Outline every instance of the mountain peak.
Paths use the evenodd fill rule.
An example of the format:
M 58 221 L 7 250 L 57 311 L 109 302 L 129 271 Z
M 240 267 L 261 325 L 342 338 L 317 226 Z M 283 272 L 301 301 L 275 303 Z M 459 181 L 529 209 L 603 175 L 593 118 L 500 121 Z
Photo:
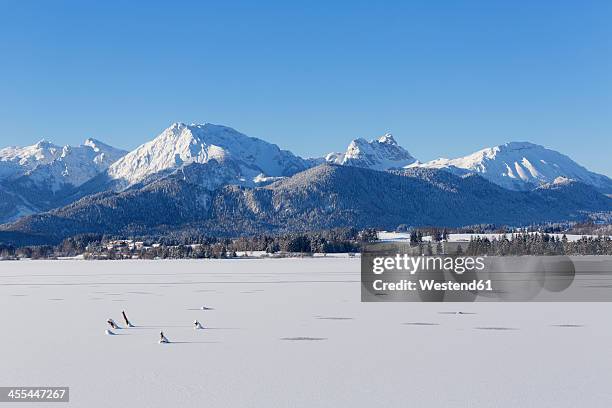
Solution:
M 545 147 L 540 145 L 529 142 L 507 142 L 502 145 L 501 146 L 495 146 L 501 150 L 505 149 L 507 150 L 516 151 L 528 149 L 545 149 Z
M 456 174 L 475 173 L 502 187 L 517 190 L 529 190 L 544 184 L 554 183 L 557 179 L 561 180 L 572 179 L 591 185 L 603 192 L 612 191 L 612 180 L 605 176 L 591 172 L 575 162 L 567 156 L 540 145 L 528 142 L 509 142 L 504 144 L 480 150 L 467 156 L 451 159 L 442 158 L 418 165 L 420 167 L 446 169 Z
M 308 167 L 307 161 L 279 148 L 275 145 L 256 138 L 247 136 L 230 127 L 208 123 L 187 125 L 181 122 L 176 122 L 151 141 L 140 146 L 110 167 L 108 173 L 111 179 L 119 180 L 119 188 L 131 185 L 146 179 L 162 177 L 180 167 L 192 163 L 204 164 L 214 159 L 220 163 L 226 163 L 235 170 L 237 166 L 242 181 L 249 184 L 257 177 L 274 177 L 291 175 Z
M 382 136 L 378 138 L 378 142 L 381 143 L 392 145 L 398 145 L 393 136 L 391 133 L 387 132 Z
M 59 147 L 55 145 L 49 141 L 45 139 L 40 139 L 34 146 L 34 147 L 40 149 L 44 149 L 54 147 L 52 148 L 57 148 Z
M 408 151 L 398 145 L 391 133 L 385 133 L 382 137 L 368 141 L 363 138 L 354 139 L 349 145 L 345 153 L 330 153 L 324 159 L 329 163 L 368 168 L 376 170 L 384 170 L 405 167 L 415 162 L 415 160 Z
M 68 186 L 77 187 L 107 169 L 110 164 L 123 156 L 126 152 L 106 145 L 94 139 L 87 139 L 82 146 L 72 146 L 68 145 L 60 147 L 44 139 L 33 145 L 24 147 L 15 147 L 0 149 L 0 179 L 9 179 L 16 183 L 25 183 L 23 189 L 37 189 L 43 202 L 41 191 L 54 193 Z

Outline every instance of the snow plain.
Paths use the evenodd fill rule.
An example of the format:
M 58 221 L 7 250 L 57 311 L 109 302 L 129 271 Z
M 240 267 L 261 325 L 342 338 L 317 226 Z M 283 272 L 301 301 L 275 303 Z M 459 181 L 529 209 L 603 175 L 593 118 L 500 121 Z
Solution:
M 0 262 L 1 341 L 0 354 L 0 385 L 5 386 L 70 386 L 71 407 L 409 407 L 609 407 L 612 400 L 611 378 L 612 356 L 612 303 L 360 303 L 359 258 L 325 258 L 305 259 L 273 259 L 178 261 L 39 261 Z M 117 336 L 104 335 L 107 318 L 123 323 L 120 311 L 124 310 L 136 328 L 117 330 Z M 157 344 L 160 329 L 172 343 Z M 208 330 L 193 330 L 192 325 L 197 318 Z M 215 310 L 200 310 L 205 305 Z

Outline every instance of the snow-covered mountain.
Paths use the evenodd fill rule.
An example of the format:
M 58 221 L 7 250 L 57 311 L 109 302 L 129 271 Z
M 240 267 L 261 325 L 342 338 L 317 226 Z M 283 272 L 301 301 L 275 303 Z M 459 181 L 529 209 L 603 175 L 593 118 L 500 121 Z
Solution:
M 24 147 L 19 147 L 13 146 L 0 149 L 0 178 L 6 178 L 20 176 L 32 170 L 39 165 L 49 164 L 61 156 L 62 148 L 42 139 L 41 141 L 33 145 Z
M 380 138 L 369 141 L 359 138 L 352 141 L 344 153 L 330 153 L 324 159 L 329 163 L 358 167 L 369 168 L 375 170 L 386 170 L 396 168 L 402 168 L 415 162 L 415 158 L 410 155 L 410 153 L 398 144 L 390 133 L 387 133 Z
M 211 124 L 192 124 L 174 123 L 153 140 L 140 146 L 109 167 L 107 174 L 110 179 L 116 181 L 119 189 L 145 181 L 150 181 L 160 178 L 185 165 L 193 163 L 206 163 L 212 160 L 231 168 L 232 173 L 238 174 L 238 184 L 253 185 L 271 178 L 290 176 L 311 166 L 309 161 L 294 155 L 290 151 L 281 150 L 278 146 L 253 137 L 249 137 L 229 127 Z
M 425 163 L 418 162 L 388 134 L 374 140 L 355 139 L 344 153 L 333 153 L 318 159 L 304 159 L 265 141 L 247 136 L 229 127 L 211 124 L 191 124 L 175 123 L 152 140 L 127 153 L 91 139 L 76 147 L 62 147 L 43 141 L 31 146 L 0 149 L 0 223 L 16 220 L 24 216 L 60 208 L 70 212 L 73 208 L 88 209 L 82 215 L 90 220 L 76 219 L 67 232 L 118 231 L 112 223 L 138 228 L 143 225 L 171 225 L 182 216 L 186 223 L 198 222 L 208 211 L 238 217 L 255 230 L 265 230 L 267 223 L 276 223 L 280 230 L 290 222 L 298 223 L 301 228 L 335 226 L 344 225 L 359 213 L 362 225 L 383 225 L 410 220 L 416 225 L 455 222 L 509 222 L 550 220 L 548 207 L 555 205 L 555 219 L 578 219 L 590 211 L 609 210 L 612 201 L 600 193 L 612 193 L 612 179 L 590 172 L 564 155 L 535 144 L 516 142 L 481 150 L 471 155 L 456 159 L 440 159 Z M 415 177 L 432 186 L 414 188 L 399 207 L 389 204 L 380 205 L 377 198 L 394 185 L 399 188 L 394 194 L 400 198 L 406 177 Z M 328 200 L 344 200 L 339 208 L 353 208 L 357 213 L 334 213 Z M 434 211 L 427 217 L 405 211 L 419 207 L 423 211 Z M 489 210 L 492 203 L 509 201 L 517 204 Z M 369 210 L 382 210 L 375 220 L 368 218 Z M 57 221 L 60 226 L 67 219 L 61 215 Z M 329 174 L 340 176 L 331 184 Z M 324 213 L 327 222 L 317 224 Z M 526 193 L 508 190 L 529 190 Z M 488 218 L 482 215 L 491 210 Z
M 83 145 L 74 147 L 70 146 L 65 146 L 61 149 L 61 153 L 58 158 L 47 164 L 37 166 L 26 174 L 31 180 L 40 185 L 45 185 L 55 191 L 57 191 L 66 185 L 75 187 L 79 186 L 95 176 L 103 172 L 113 163 L 125 155 L 128 152 L 114 148 L 99 141 L 91 138 L 85 141 Z
M 417 167 L 445 169 L 457 174 L 476 173 L 494 183 L 506 188 L 516 190 L 528 190 L 548 183 L 561 182 L 566 179 L 576 180 L 592 186 L 605 193 L 612 193 L 612 179 L 606 176 L 592 172 L 575 162 L 567 156 L 539 145 L 526 142 L 512 142 L 480 150 L 467 156 L 453 159 L 441 158 L 425 163 L 414 163 L 409 167 Z
M 94 139 L 89 138 L 80 146 L 67 146 L 61 147 L 44 140 L 31 146 L 21 147 L 9 147 L 0 149 L 0 179 L 10 181 L 25 178 L 38 185 L 52 191 L 57 191 L 66 186 L 77 187 L 91 178 L 104 171 L 114 162 L 128 152 L 114 148 Z
M 174 171 L 166 177 L 119 192 L 110 191 L 85 197 L 70 205 L 46 213 L 22 218 L 14 223 L 0 226 L 0 241 L 5 236 L 30 244 L 44 239 L 51 243 L 57 243 L 69 236 L 92 233 L 127 236 L 181 233 L 224 237 L 263 233 L 268 234 L 322 230 L 341 227 L 394 229 L 401 224 L 416 226 L 458 226 L 485 223 L 504 225 L 524 225 L 536 222 L 551 222 L 583 219 L 587 213 L 612 211 L 612 200 L 583 183 L 573 181 L 568 183 L 559 182 L 554 186 L 521 192 L 505 189 L 475 175 L 460 177 L 443 170 L 415 168 L 381 172 L 359 167 L 323 164 L 262 187 L 238 187 L 228 176 L 227 168 L 214 159 L 205 164 L 191 163 Z
M 73 190 L 104 171 L 115 161 L 124 155 L 125 151 L 111 147 L 94 139 L 87 139 L 82 145 L 61 147 L 44 140 L 30 146 L 22 147 L 9 147 L 0 149 L 0 222 L 6 222 L 26 215 L 48 210 L 64 204 Z

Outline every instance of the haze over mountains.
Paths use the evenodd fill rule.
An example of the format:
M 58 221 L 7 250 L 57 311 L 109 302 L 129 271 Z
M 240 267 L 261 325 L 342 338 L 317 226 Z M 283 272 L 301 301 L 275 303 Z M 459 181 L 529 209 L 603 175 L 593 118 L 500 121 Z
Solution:
M 612 179 L 592 172 L 562 154 L 531 143 L 516 142 L 485 149 L 463 158 L 443 159 L 420 163 L 389 134 L 370 141 L 361 138 L 351 141 L 345 153 L 330 153 L 325 158 L 305 159 L 260 139 L 249 137 L 229 127 L 210 124 L 175 123 L 151 141 L 128 153 L 91 139 L 77 147 L 61 147 L 45 142 L 22 148 L 0 149 L 0 222 L 13 222 L 0 227 L 0 238 L 17 235 L 55 241 L 79 233 L 148 234 L 184 229 L 195 229 L 217 235 L 300 230 L 344 226 L 393 228 L 399 224 L 456 226 L 480 223 L 514 224 L 580 219 L 592 212 L 612 212 L 612 200 L 601 193 L 612 193 Z

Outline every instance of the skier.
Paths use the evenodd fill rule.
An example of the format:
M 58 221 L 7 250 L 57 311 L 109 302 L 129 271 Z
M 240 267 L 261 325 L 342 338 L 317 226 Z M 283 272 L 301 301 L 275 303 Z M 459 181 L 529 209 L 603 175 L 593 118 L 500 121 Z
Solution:
M 194 329 L 198 330 L 199 329 L 204 329 L 204 328 L 197 319 L 196 321 L 195 319 L 194 325 Z
M 169 341 L 165 336 L 163 332 L 164 331 L 160 331 L 160 338 L 159 343 L 161 344 L 165 343 L 169 343 Z

